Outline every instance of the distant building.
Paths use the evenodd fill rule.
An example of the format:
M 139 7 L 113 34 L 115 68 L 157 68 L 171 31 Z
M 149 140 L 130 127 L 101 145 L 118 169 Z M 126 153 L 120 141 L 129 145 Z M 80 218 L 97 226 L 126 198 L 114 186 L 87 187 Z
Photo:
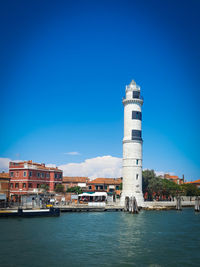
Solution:
M 115 194 L 118 196 L 120 196 L 121 193 L 120 186 L 122 182 L 122 179 L 120 178 L 115 178 L 117 179 L 111 178 L 97 178 L 93 180 L 88 182 L 87 185 L 88 190 L 94 192 L 105 192 Z
M 12 197 L 17 196 L 29 194 L 34 194 L 40 192 L 40 188 L 43 184 L 48 186 L 49 188 L 49 192 L 54 192 L 54 190 L 57 184 L 61 184 L 62 182 L 62 170 L 60 170 L 56 167 L 57 168 L 48 167 L 43 163 L 34 163 L 30 160 L 31 161 L 15 162 L 10 162 L 9 167 L 9 174 L 11 179 L 10 182 L 10 193 Z
M 10 178 L 9 173 L 0 173 L 0 202 L 4 202 L 8 200 L 9 200 L 10 190 Z
M 64 176 L 63 179 L 62 183 L 64 187 L 65 191 L 69 188 L 73 187 L 78 186 L 82 188 L 86 188 L 87 187 L 87 183 L 89 180 L 89 178 L 87 177 L 68 177 Z
M 200 179 L 197 180 L 189 182 L 184 183 L 186 184 L 192 184 L 196 186 L 196 187 L 200 189 Z
M 178 176 L 173 176 L 168 174 L 164 174 L 164 179 L 166 179 L 174 182 L 179 185 L 184 183 L 184 175 L 183 178 L 179 178 Z

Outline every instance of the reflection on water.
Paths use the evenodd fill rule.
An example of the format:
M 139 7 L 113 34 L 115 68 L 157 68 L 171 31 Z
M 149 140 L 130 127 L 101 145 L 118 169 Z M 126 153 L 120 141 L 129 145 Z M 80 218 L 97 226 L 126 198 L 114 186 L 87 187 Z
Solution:
M 200 256 L 199 252 L 200 242 L 200 214 L 195 214 L 192 209 L 185 209 L 181 212 L 173 211 L 142 211 L 138 214 L 134 215 L 122 212 L 102 213 L 67 213 L 57 218 L 35 218 L 13 219 L 0 219 L 0 252 L 1 266 L 90 266 L 149 266 L 153 267 L 158 266 L 200 266 Z

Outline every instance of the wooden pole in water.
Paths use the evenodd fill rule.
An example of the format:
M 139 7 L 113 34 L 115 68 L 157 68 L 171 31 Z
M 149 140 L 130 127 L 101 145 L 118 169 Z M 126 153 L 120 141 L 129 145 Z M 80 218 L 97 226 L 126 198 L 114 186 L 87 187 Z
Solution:
M 198 212 L 200 211 L 200 200 L 198 196 L 195 198 L 195 211 Z
M 133 201 L 133 213 L 139 213 L 139 211 L 136 198 L 134 196 Z
M 177 200 L 176 205 L 176 209 L 178 210 L 182 210 L 181 199 L 180 195 L 179 197 L 178 195 L 176 199 Z
M 125 200 L 125 209 L 123 210 L 128 211 L 129 211 L 129 197 L 126 197 Z

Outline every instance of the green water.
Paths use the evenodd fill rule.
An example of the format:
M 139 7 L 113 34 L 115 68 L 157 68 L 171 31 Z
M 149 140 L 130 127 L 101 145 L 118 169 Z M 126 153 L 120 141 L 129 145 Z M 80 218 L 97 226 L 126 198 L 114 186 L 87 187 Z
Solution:
M 59 217 L 46 218 L 0 219 L 0 266 L 90 266 L 196 266 L 200 266 L 200 214 L 195 213 L 193 209 L 185 209 L 181 212 L 175 211 L 143 211 L 136 215 L 128 214 L 121 212 L 77 213 L 64 213 Z

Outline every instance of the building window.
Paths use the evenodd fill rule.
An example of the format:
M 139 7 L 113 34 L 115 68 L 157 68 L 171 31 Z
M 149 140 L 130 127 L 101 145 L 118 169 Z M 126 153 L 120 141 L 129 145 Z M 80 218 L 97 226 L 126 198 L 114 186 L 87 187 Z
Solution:
M 98 190 L 98 186 L 95 186 L 95 189 Z
M 141 139 L 142 134 L 140 130 L 132 130 L 132 140 L 142 140 L 142 137 Z
M 60 173 L 59 178 L 62 179 L 62 173 Z
M 138 111 L 132 111 L 132 119 L 138 120 L 142 120 L 142 113 Z
M 135 98 L 139 99 L 140 97 L 140 92 L 138 91 L 133 91 L 133 98 Z
M 23 188 L 26 188 L 26 183 L 23 183 Z
M 50 176 L 49 172 L 48 174 L 47 172 L 46 177 L 49 178 Z
M 103 190 L 103 186 L 100 186 L 100 189 Z
M 55 173 L 54 176 L 55 180 L 57 177 L 57 173 Z
M 15 186 L 15 188 L 19 188 L 19 183 L 16 183 Z
M 40 188 L 40 184 L 37 184 L 37 188 Z
M 29 172 L 29 177 L 32 177 L 32 171 Z
M 139 161 L 140 160 L 136 159 L 136 165 L 138 165 Z
M 137 173 L 136 176 L 136 180 L 138 180 L 139 175 Z
M 10 186 L 10 188 L 13 188 L 13 183 L 11 183 Z
M 105 185 L 105 189 L 107 190 L 107 185 Z
M 119 190 L 119 186 L 116 186 L 116 190 Z
M 41 177 L 44 178 L 44 173 L 41 173 Z
M 29 183 L 28 186 L 28 188 L 32 188 L 32 183 Z
M 92 188 L 92 186 L 89 186 L 90 191 Z
M 27 174 L 26 170 L 24 173 L 23 171 L 23 175 L 25 178 Z
M 39 179 L 40 177 L 40 173 L 38 171 L 37 176 Z
M 13 177 L 14 176 L 14 172 L 10 172 L 10 176 Z

